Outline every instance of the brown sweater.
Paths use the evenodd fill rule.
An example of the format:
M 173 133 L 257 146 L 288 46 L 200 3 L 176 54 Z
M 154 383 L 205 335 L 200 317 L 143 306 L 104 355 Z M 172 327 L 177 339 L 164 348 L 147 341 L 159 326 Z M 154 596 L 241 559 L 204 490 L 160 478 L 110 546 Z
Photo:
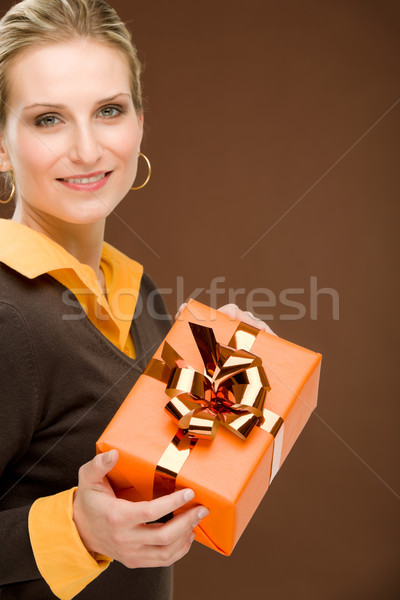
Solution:
M 82 313 L 77 301 L 65 302 L 65 294 L 74 300 L 73 294 L 47 274 L 31 280 L 0 263 L 0 541 L 0 599 L 45 600 L 55 597 L 38 572 L 30 544 L 27 524 L 30 505 L 39 497 L 53 494 L 76 485 L 79 466 L 94 457 L 96 441 L 145 367 L 171 326 L 164 302 L 155 285 L 148 275 L 143 273 L 138 301 L 131 329 L 137 358 L 131 359 L 110 342 Z M 168 600 L 172 595 L 172 568 L 128 569 L 114 561 L 103 573 L 75 597 L 80 600 L 98 599 Z

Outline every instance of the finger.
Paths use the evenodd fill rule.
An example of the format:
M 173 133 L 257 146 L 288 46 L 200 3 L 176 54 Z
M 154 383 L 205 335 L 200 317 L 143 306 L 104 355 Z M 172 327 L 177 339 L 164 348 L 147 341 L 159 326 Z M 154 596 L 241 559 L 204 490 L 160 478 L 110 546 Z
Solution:
M 239 310 L 237 306 L 234 304 L 227 304 L 217 309 L 217 310 L 231 317 L 232 318 L 239 318 L 238 315 L 237 311 Z
M 257 318 L 249 311 L 244 311 L 240 309 L 237 305 L 233 304 L 228 304 L 217 310 L 224 313 L 233 318 L 240 320 L 244 322 L 258 327 L 260 325 L 265 324 L 261 320 Z
M 175 320 L 176 320 L 184 309 L 187 304 L 187 302 L 183 303 L 182 303 L 178 309 L 178 310 L 175 316 Z
M 266 332 L 271 334 L 277 337 L 278 337 L 278 334 L 273 331 L 267 324 L 263 322 L 263 327 Z
M 144 523 L 155 521 L 164 516 L 183 506 L 194 498 L 194 490 L 186 489 L 184 490 L 180 490 L 153 500 L 145 502 L 137 502 L 135 507 L 139 510 L 137 514 L 141 517 L 141 522 Z
M 239 320 L 245 323 L 253 326 L 261 330 L 263 330 L 274 335 L 276 335 L 266 323 L 257 317 L 249 311 L 242 311 L 237 305 L 233 304 L 228 304 L 217 309 L 232 318 Z
M 251 324 L 255 326 L 262 322 L 253 315 L 248 311 L 242 311 L 237 305 L 233 304 L 228 304 L 219 308 L 218 311 L 223 313 L 234 319 L 240 320 L 246 323 Z
M 177 515 L 165 524 L 151 524 L 142 526 L 139 534 L 140 543 L 147 545 L 151 545 L 160 546 L 173 544 L 177 540 L 189 535 L 193 530 L 210 511 L 204 506 L 198 506 Z
M 157 564 L 161 564 L 163 566 L 167 566 L 171 565 L 181 558 L 187 553 L 191 546 L 193 540 L 190 539 L 190 533 L 177 540 L 172 544 L 167 546 L 152 546 L 152 553 L 155 559 Z
M 243 321 L 258 328 L 274 335 L 276 335 L 266 323 L 257 317 L 252 313 L 249 311 L 240 311 L 242 314 L 244 318 L 240 319 Z
M 172 544 L 167 546 L 141 546 L 140 552 L 141 562 L 144 562 L 144 566 L 168 566 L 174 563 L 184 556 L 189 550 L 194 539 L 190 533 L 177 540 Z
M 90 461 L 81 466 L 79 470 L 79 483 L 80 487 L 90 488 L 100 483 L 103 484 L 106 482 L 105 477 L 108 472 L 117 464 L 119 457 L 117 450 L 112 450 L 106 453 L 100 453 Z

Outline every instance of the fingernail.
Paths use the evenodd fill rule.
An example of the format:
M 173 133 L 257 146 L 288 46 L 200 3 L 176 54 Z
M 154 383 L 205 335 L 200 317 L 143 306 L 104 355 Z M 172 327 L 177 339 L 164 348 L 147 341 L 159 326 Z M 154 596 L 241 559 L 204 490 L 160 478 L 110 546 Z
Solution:
M 114 452 L 115 451 L 111 450 L 109 451 L 103 455 L 104 459 L 104 463 L 106 464 L 110 464 L 112 461 L 114 457 Z
M 191 544 L 193 542 L 196 536 L 197 535 L 193 532 L 190 536 L 189 540 Z
M 185 303 L 181 304 L 181 305 L 178 309 L 178 310 L 175 315 L 175 319 L 179 318 L 178 317 L 184 309 L 186 307 L 187 303 L 186 301 Z
M 207 508 L 203 507 L 198 511 L 197 515 L 199 520 L 203 519 L 204 517 L 208 515 L 210 511 Z
M 185 501 L 185 502 L 189 502 L 191 500 L 195 497 L 195 493 L 193 490 L 189 489 L 188 489 L 184 492 L 183 497 Z
M 200 522 L 203 518 L 209 514 L 209 510 L 207 508 L 203 507 L 199 509 L 199 510 L 197 513 L 196 520 L 193 524 L 192 522 L 192 528 L 196 527 Z

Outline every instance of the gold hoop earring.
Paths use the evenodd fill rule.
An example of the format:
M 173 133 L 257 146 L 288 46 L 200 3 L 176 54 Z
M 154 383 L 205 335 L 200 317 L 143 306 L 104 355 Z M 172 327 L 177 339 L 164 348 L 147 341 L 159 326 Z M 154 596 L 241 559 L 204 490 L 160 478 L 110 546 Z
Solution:
M 150 178 L 151 174 L 151 167 L 149 159 L 143 154 L 140 152 L 139 151 L 138 155 L 143 157 L 147 163 L 148 167 L 148 174 L 146 179 L 143 184 L 137 187 L 132 187 L 129 189 L 134 190 L 138 190 L 144 187 L 148 182 Z
M 1 205 L 2 204 L 6 204 L 11 201 L 14 195 L 15 191 L 15 182 L 12 169 L 10 169 L 10 173 L 12 181 L 12 188 L 11 193 L 7 200 L 0 200 Z

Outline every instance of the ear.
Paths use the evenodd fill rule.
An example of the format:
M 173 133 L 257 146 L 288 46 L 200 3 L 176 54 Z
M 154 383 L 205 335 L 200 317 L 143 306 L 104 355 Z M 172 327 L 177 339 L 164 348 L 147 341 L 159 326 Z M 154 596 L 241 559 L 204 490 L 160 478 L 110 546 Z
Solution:
M 137 113 L 137 117 L 140 128 L 140 133 L 139 148 L 143 137 L 144 120 L 144 116 L 143 113 L 139 113 L 138 115 Z
M 11 168 L 11 164 L 8 152 L 5 145 L 4 135 L 0 133 L 0 171 L 3 172 L 9 171 Z

